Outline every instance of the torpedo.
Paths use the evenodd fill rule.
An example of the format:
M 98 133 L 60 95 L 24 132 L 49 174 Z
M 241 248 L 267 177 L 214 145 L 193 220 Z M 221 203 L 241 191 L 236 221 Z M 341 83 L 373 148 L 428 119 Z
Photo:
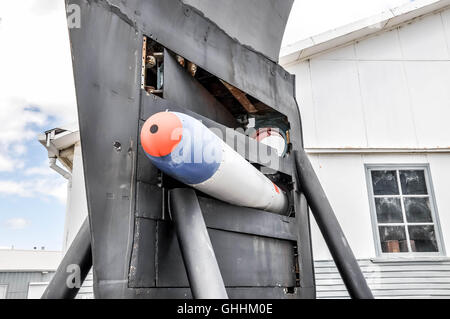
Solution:
M 166 174 L 193 188 L 220 200 L 235 205 L 259 209 L 276 213 L 282 213 L 286 211 L 288 204 L 287 196 L 281 189 L 210 130 L 201 122 L 186 114 L 177 112 L 161 112 L 153 115 L 143 125 L 140 136 L 142 146 L 147 156 L 156 167 Z

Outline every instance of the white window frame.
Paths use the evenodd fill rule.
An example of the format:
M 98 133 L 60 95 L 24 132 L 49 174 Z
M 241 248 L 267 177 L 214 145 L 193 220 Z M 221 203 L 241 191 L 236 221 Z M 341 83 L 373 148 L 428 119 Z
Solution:
M 4 294 L 5 292 L 4 296 L 1 296 L 0 294 L 0 300 L 2 299 L 6 299 L 8 291 L 8 284 L 6 284 L 0 283 L 0 287 L 5 287 Z
M 377 257 L 384 258 L 408 258 L 445 256 L 445 249 L 443 244 L 442 231 L 440 225 L 439 216 L 435 199 L 429 164 L 365 164 L 366 180 L 367 184 L 373 233 Z M 418 226 L 426 224 L 433 224 L 435 232 L 437 245 L 438 245 L 438 252 L 410 252 L 411 249 L 409 239 L 409 233 L 407 227 L 405 229 L 408 248 L 409 252 L 391 253 L 384 253 L 382 250 L 375 204 L 375 197 L 384 197 L 382 196 L 374 195 L 371 172 L 373 170 L 395 170 L 397 173 L 397 179 L 400 195 L 389 195 L 389 197 L 396 197 L 400 198 L 409 196 L 402 194 L 401 184 L 399 176 L 399 170 L 424 170 L 425 180 L 428 194 L 423 196 L 417 195 L 409 195 L 412 197 L 428 197 L 430 202 L 432 223 L 417 223 Z M 399 224 L 408 225 L 405 214 L 406 214 L 403 201 L 402 199 L 401 201 L 404 223 L 382 223 L 383 226 L 398 226 Z

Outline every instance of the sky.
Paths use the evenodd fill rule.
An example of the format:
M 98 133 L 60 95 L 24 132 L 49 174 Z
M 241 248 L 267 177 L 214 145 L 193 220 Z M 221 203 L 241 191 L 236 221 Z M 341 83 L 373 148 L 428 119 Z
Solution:
M 1 0 L 0 5 L 0 248 L 31 249 L 44 246 L 46 250 L 60 250 L 62 245 L 67 187 L 67 181 L 49 168 L 46 150 L 37 140 L 39 133 L 77 120 L 75 93 L 66 20 L 64 10 L 64 0 Z M 295 0 L 282 45 L 294 43 L 305 38 L 375 14 L 410 1 L 411 0 Z

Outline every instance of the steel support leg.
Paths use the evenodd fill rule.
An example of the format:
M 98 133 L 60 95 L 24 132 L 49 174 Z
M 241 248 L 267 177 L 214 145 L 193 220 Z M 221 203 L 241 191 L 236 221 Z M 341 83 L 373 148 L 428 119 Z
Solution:
M 92 266 L 92 259 L 90 235 L 90 230 L 88 218 L 87 217 L 65 255 L 52 279 L 40 299 L 73 299 L 77 294 L 81 285 L 84 281 L 88 273 Z
M 326 195 L 304 150 L 295 151 L 295 158 L 300 186 L 304 193 L 311 210 L 325 240 L 343 280 L 351 297 L 357 299 L 369 299 L 373 298 L 372 292 L 368 286 L 354 255 L 350 247 L 335 215 Z
M 191 189 L 175 189 L 170 192 L 170 211 L 176 230 L 180 248 L 186 269 L 189 282 L 194 299 L 228 299 L 223 280 L 214 252 L 206 226 L 195 191 Z

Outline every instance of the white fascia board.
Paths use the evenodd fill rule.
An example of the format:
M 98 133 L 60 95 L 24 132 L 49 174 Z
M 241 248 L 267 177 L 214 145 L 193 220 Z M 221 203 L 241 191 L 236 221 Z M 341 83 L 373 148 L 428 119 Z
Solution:
M 351 154 L 374 153 L 384 153 L 388 154 L 399 153 L 450 153 L 450 147 L 444 147 L 442 148 L 305 148 L 305 152 L 309 154 L 346 154 L 344 153 Z
M 55 271 L 58 267 L 63 255 L 61 251 L 32 250 L 18 250 L 10 249 L 8 250 L 0 250 L 0 272 L 16 272 L 45 271 Z
M 438 11 L 450 6 L 450 0 L 418 0 L 390 10 L 385 11 L 379 14 L 326 32 L 297 42 L 282 48 L 280 54 L 280 64 L 285 66 L 297 61 L 305 60 L 316 54 L 348 44 L 352 42 L 389 29 L 425 15 Z

